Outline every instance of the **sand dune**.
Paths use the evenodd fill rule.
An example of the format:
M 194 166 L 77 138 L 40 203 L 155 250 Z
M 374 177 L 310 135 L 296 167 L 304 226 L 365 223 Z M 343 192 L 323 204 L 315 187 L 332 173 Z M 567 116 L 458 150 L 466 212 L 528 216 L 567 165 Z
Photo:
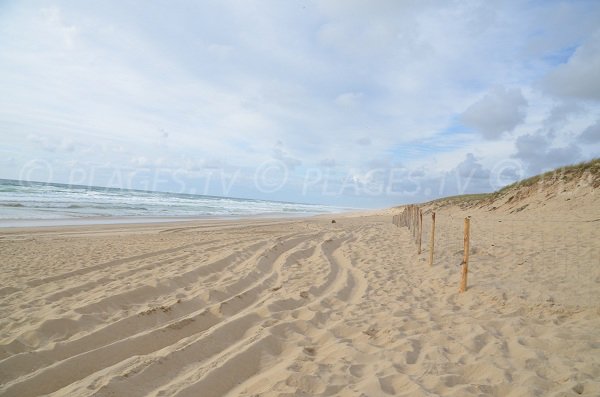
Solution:
M 538 202 L 535 195 L 528 199 L 529 208 L 516 212 L 511 207 L 490 210 L 491 205 L 465 208 L 455 205 L 432 204 L 425 208 L 424 252 L 418 256 L 409 230 L 392 225 L 390 216 L 400 209 L 336 217 L 337 223 L 321 217 L 301 220 L 222 222 L 4 230 L 0 239 L 0 256 L 3 266 L 0 300 L 0 394 L 4 396 L 183 396 L 262 395 L 419 396 L 432 395 L 459 396 L 600 395 L 600 212 L 596 192 L 586 192 L 560 200 Z M 472 216 L 472 249 L 468 292 L 458 295 L 459 265 L 462 255 L 462 218 Z M 435 264 L 428 266 L 429 210 L 437 210 Z M 564 214 L 574 214 L 567 223 Z

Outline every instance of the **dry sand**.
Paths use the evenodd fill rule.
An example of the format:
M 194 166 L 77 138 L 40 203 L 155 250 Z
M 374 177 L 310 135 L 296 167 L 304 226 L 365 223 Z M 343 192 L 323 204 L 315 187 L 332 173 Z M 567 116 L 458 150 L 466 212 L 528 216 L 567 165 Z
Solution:
M 0 230 L 1 285 L 0 290 L 0 396 L 220 396 L 224 395 L 455 396 L 600 396 L 600 205 L 595 190 L 550 196 L 540 193 L 517 202 L 462 209 L 456 204 L 437 209 L 435 264 L 428 266 L 429 211 L 425 213 L 424 251 L 419 256 L 408 229 L 393 226 L 390 217 L 401 209 L 334 217 L 297 220 L 225 222 L 18 229 Z M 459 266 L 462 256 L 462 224 L 465 215 L 472 216 L 472 245 L 468 292 L 458 295 Z

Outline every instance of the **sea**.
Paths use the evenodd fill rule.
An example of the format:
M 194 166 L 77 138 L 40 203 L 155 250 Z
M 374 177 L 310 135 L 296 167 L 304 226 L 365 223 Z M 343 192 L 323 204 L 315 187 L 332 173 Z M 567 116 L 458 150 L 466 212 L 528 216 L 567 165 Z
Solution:
M 20 226 L 61 225 L 85 223 L 123 223 L 208 218 L 275 217 L 304 216 L 348 211 L 351 209 L 322 205 L 202 195 L 121 189 L 114 188 L 46 183 L 0 179 L 0 227 Z

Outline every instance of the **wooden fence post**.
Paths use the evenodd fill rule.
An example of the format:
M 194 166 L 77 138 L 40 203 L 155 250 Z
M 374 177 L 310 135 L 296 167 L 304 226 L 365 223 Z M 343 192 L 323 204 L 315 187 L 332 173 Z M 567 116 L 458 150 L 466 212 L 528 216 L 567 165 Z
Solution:
M 412 215 L 411 230 L 413 233 L 413 242 L 417 237 L 417 228 L 415 227 L 417 224 L 417 214 L 415 206 L 413 204 L 412 209 Z
M 462 266 L 461 278 L 461 282 L 459 292 L 465 292 L 467 289 L 468 261 L 469 257 L 469 253 L 470 247 L 469 248 L 470 226 L 470 219 L 468 216 L 464 221 L 464 252 Z
M 422 231 L 423 227 L 422 222 L 422 210 L 419 209 L 418 228 L 418 252 L 419 256 L 421 254 L 422 244 Z
M 434 249 L 435 229 L 435 212 L 433 212 L 432 215 L 432 223 L 430 241 L 429 263 L 430 265 L 431 266 L 433 265 Z
M 414 227 L 414 207 L 411 207 L 411 231 L 413 236 L 413 240 L 415 238 Z

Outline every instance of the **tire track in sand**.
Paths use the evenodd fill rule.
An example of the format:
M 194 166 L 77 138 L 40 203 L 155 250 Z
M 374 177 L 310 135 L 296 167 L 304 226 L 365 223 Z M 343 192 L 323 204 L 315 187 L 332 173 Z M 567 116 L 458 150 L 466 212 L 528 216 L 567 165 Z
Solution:
M 192 316 L 161 327 L 119 340 L 94 350 L 77 355 L 58 362 L 5 384 L 0 390 L 3 395 L 16 395 L 21 396 L 45 394 L 55 391 L 87 376 L 116 364 L 134 355 L 145 355 L 171 345 L 188 336 L 200 333 L 215 324 L 223 320 L 222 311 L 225 306 L 231 307 L 230 299 L 217 304 L 210 308 L 201 310 Z M 304 241 L 307 237 L 303 236 L 288 239 L 278 244 L 261 257 L 257 266 L 257 273 L 263 272 L 268 273 L 274 262 L 292 247 Z M 270 277 L 265 276 L 260 283 L 265 289 L 269 284 Z

